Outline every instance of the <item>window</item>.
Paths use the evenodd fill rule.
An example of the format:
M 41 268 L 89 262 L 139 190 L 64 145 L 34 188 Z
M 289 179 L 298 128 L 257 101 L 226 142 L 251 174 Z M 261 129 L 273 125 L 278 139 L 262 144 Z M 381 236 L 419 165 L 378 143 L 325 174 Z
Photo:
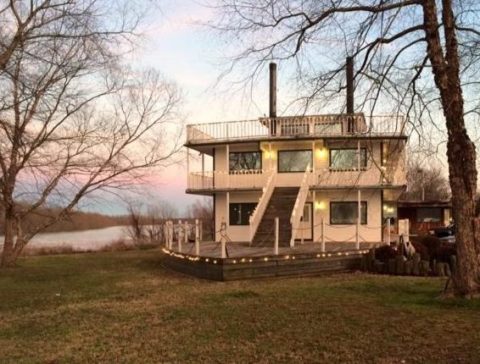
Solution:
M 356 224 L 357 222 L 358 202 L 340 202 L 330 202 L 330 224 L 335 225 L 347 225 Z M 367 224 L 367 202 L 363 201 L 361 203 L 361 224 Z
M 311 205 L 307 203 L 304 206 L 303 214 L 301 220 L 302 222 L 309 223 L 310 221 L 310 219 Z
M 233 152 L 229 153 L 229 171 L 252 170 L 261 170 L 262 166 L 262 158 L 260 150 L 255 152 Z
M 429 208 L 427 207 L 417 208 L 417 222 L 441 222 L 442 220 L 442 209 L 440 208 L 435 208 L 433 207 Z
M 357 169 L 358 165 L 357 154 L 358 149 L 352 148 L 350 149 L 330 149 L 330 168 L 340 170 L 348 170 Z M 367 164 L 367 153 L 366 148 L 360 148 L 360 164 L 361 168 L 366 168 Z
M 249 225 L 249 217 L 253 212 L 257 204 L 255 203 L 230 203 L 229 208 L 229 225 Z
M 312 150 L 293 150 L 289 151 L 278 151 L 278 172 L 305 172 L 305 171 L 309 163 L 312 168 Z

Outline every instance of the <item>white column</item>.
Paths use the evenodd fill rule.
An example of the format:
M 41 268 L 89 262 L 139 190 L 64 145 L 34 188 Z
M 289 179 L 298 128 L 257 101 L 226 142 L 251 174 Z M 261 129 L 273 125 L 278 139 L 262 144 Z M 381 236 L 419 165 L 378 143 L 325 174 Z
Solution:
M 312 171 L 315 175 L 316 165 L 316 156 L 315 145 L 315 141 L 313 141 L 312 144 Z
M 321 252 L 325 252 L 325 224 L 324 219 L 322 216 L 321 223 Z
M 275 217 L 275 234 L 274 251 L 274 255 L 278 255 L 279 253 L 279 217 Z
M 201 153 L 201 161 L 202 175 L 201 173 L 202 188 L 206 188 L 205 183 L 205 160 L 204 153 Z
M 225 233 L 229 232 L 228 231 L 229 224 L 230 218 L 229 206 L 230 204 L 230 193 L 228 192 L 226 192 L 226 211 L 225 216 L 226 214 L 226 219 L 225 223 L 226 225 L 226 229 Z
M 315 210 L 316 202 L 316 192 L 314 189 L 312 192 L 312 207 L 311 216 L 313 229 L 312 232 L 312 241 L 315 242 L 317 241 L 315 235 L 316 225 L 315 221 L 316 209 Z
M 197 256 L 200 255 L 200 226 L 199 221 L 197 218 L 195 221 L 195 253 Z
M 361 219 L 361 192 L 359 188 L 358 190 L 358 197 L 357 195 L 358 201 L 357 222 L 356 227 L 356 248 L 357 250 L 360 249 L 360 239 L 359 234 Z
M 182 242 L 183 238 L 182 225 L 182 221 L 180 220 L 178 220 L 177 236 L 178 246 L 178 251 L 181 252 L 182 250 Z
M 227 188 L 231 187 L 230 186 L 230 182 L 229 167 L 229 144 L 226 144 L 226 164 L 225 175 L 227 179 L 226 184 Z M 228 219 L 227 222 L 228 224 Z

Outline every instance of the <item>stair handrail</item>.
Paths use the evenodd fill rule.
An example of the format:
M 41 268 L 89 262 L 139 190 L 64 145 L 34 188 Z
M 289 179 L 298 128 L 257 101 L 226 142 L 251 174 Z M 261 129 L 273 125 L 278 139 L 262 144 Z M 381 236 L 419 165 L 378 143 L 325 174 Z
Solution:
M 262 196 L 260 198 L 258 203 L 249 218 L 250 234 L 250 243 L 252 243 L 254 237 L 262 219 L 269 202 L 274 190 L 276 177 L 276 172 L 272 170 L 270 176 L 268 177 L 267 182 L 263 190 Z
M 303 176 L 300 187 L 292 212 L 290 220 L 291 225 L 292 229 L 291 236 L 290 246 L 294 248 L 294 243 L 303 213 L 304 206 L 308 195 L 310 184 L 310 164 L 309 162 Z

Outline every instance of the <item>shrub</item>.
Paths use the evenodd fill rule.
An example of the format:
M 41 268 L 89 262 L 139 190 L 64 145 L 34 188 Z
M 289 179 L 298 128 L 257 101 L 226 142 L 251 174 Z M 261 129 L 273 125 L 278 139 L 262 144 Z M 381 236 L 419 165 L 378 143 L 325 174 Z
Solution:
M 434 257 L 437 261 L 437 262 L 441 262 L 450 264 L 451 262 L 451 256 L 456 255 L 456 249 L 455 245 L 442 243 L 444 244 L 441 244 Z
M 437 256 L 439 250 L 442 243 L 441 243 L 440 239 L 434 236 L 428 235 L 421 237 L 419 241 L 422 245 L 426 247 L 430 260 L 434 259 L 435 256 Z
M 430 258 L 428 251 L 428 250 L 421 242 L 417 241 L 412 241 L 411 243 L 415 249 L 416 253 L 418 253 L 420 256 L 422 260 L 429 260 Z
M 398 254 L 397 250 L 392 247 L 388 245 L 384 245 L 380 247 L 375 249 L 375 259 L 385 262 L 396 257 Z

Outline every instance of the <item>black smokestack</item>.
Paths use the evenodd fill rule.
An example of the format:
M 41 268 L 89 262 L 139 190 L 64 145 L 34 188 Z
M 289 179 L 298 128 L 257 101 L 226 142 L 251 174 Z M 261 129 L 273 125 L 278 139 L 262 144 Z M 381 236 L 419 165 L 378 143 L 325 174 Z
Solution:
M 347 91 L 346 106 L 347 110 L 347 114 L 353 114 L 354 112 L 354 64 L 353 57 L 347 57 L 346 62 L 346 71 Z
M 277 94 L 276 96 L 277 90 L 277 67 L 276 63 L 271 62 L 269 66 L 269 74 L 270 78 L 269 83 L 269 117 L 272 118 L 276 118 L 277 116 Z

